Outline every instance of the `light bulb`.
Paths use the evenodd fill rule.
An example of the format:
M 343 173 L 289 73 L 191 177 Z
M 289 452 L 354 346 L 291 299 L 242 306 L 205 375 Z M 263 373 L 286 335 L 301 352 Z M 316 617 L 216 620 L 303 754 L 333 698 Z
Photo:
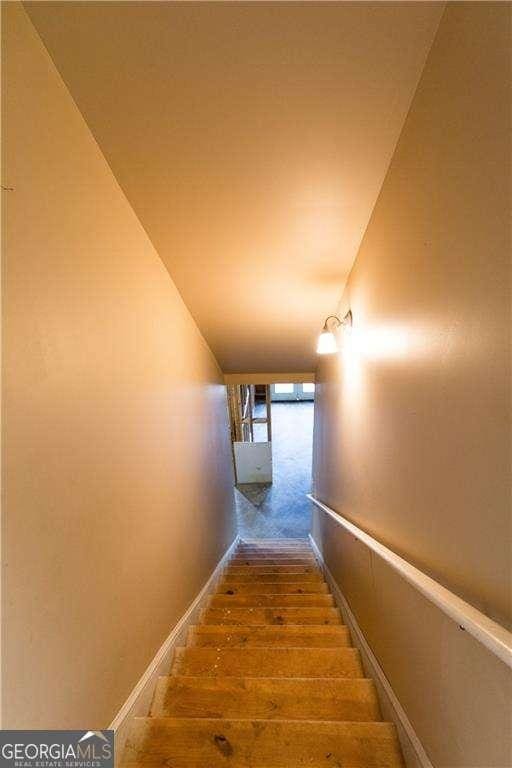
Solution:
M 332 332 L 327 330 L 323 330 L 318 339 L 317 348 L 317 354 L 332 354 L 337 352 L 337 344 L 335 336 Z

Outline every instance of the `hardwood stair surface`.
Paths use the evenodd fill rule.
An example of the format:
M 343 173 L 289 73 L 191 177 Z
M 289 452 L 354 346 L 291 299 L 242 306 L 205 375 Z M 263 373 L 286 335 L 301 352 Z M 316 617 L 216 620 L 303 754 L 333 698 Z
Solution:
M 358 650 L 351 647 L 327 648 L 311 648 L 289 647 L 269 648 L 265 647 L 253 648 L 248 653 L 246 648 L 177 648 L 171 673 L 183 675 L 226 675 L 258 677 L 322 677 L 337 676 L 362 677 L 363 673 Z
M 318 581 L 301 582 L 284 581 L 280 582 L 265 582 L 264 594 L 280 594 L 285 595 L 311 593 L 323 593 L 328 594 L 328 587 L 326 583 Z M 217 594 L 235 595 L 239 594 L 262 594 L 262 588 L 259 581 L 253 582 L 221 582 L 218 589 Z
M 122 759 L 123 768 L 296 768 L 402 768 L 404 764 L 395 726 L 382 720 L 374 683 L 364 676 L 359 651 L 352 646 L 351 638 L 307 540 L 251 540 L 239 542 L 197 624 L 189 628 L 185 647 L 176 648 L 169 676 L 159 678 L 148 717 L 134 717 Z
M 301 557 L 265 557 L 255 556 L 251 557 L 236 558 L 231 561 L 230 567 L 235 568 L 243 566 L 254 566 L 260 568 L 279 567 L 286 572 L 288 566 L 311 568 L 315 568 L 315 563 L 311 558 Z
M 151 711 L 152 716 L 179 717 L 196 717 L 238 719 L 241 713 L 249 719 L 333 720 L 368 721 L 380 720 L 380 712 L 373 681 L 367 679 L 323 678 L 296 678 L 206 677 L 176 676 L 159 678 Z
M 242 566 L 241 567 L 227 568 L 224 576 L 223 583 L 242 582 L 248 582 L 252 583 L 261 582 L 269 582 L 273 583 L 286 582 L 322 582 L 321 574 L 313 568 L 300 568 L 296 570 L 297 566 L 291 566 L 287 569 L 283 571 L 278 567 L 268 568 Z
M 226 574 L 235 573 L 248 573 L 256 576 L 266 573 L 275 574 L 284 573 L 295 573 L 299 574 L 308 573 L 316 573 L 316 567 L 314 562 L 290 563 L 279 563 L 274 559 L 271 564 L 262 559 L 259 559 L 247 564 L 244 561 L 240 562 L 232 561 L 226 570 Z
M 233 556 L 234 558 L 249 557 L 253 558 L 260 557 L 274 557 L 278 558 L 297 557 L 315 558 L 314 554 L 309 547 L 290 547 L 278 549 L 276 548 L 263 548 L 247 547 L 245 548 L 239 548 Z
M 345 625 L 320 625 L 250 626 L 244 627 L 229 625 L 199 625 L 190 628 L 187 646 L 226 647 L 313 647 L 317 648 L 347 646 L 351 645 L 350 635 Z
M 334 606 L 334 600 L 331 594 L 306 594 L 302 593 L 290 594 L 254 594 L 230 595 L 225 593 L 212 596 L 210 599 L 210 607 L 214 608 L 235 607 L 328 607 Z
M 261 608 L 255 607 L 211 608 L 206 610 L 203 616 L 203 621 L 208 624 L 230 624 L 253 625 L 278 624 L 342 624 L 339 609 L 330 607 L 305 607 Z

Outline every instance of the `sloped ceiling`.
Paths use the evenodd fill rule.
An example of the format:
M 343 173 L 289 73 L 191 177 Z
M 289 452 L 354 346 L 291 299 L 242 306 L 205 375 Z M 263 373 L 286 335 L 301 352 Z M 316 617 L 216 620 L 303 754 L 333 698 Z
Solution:
M 315 338 L 325 318 L 337 305 L 385 174 L 443 10 L 442 3 L 102 2 L 33 2 L 24 5 L 112 169 L 224 371 L 302 371 L 315 369 Z

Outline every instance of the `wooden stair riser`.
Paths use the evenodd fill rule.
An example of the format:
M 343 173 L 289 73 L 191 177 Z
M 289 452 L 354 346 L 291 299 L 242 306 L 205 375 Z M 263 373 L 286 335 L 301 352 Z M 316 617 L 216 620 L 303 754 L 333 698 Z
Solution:
M 266 626 L 262 627 L 214 625 L 198 625 L 190 628 L 186 646 L 215 647 L 282 647 L 351 647 L 350 633 L 345 625 L 298 626 L 294 625 L 286 626 Z
M 364 678 L 358 649 L 348 647 L 330 648 L 212 648 L 184 647 L 176 649 L 171 672 L 175 675 L 196 676 L 263 677 L 288 677 L 305 678 L 314 677 L 341 677 Z
M 338 608 L 233 608 L 229 609 L 207 608 L 202 617 L 204 623 L 209 624 L 275 625 L 292 624 L 342 624 L 341 617 Z
M 308 570 L 304 573 L 290 572 L 279 572 L 269 573 L 266 571 L 262 573 L 251 573 L 244 569 L 242 573 L 230 573 L 225 571 L 223 575 L 223 583 L 261 583 L 263 584 L 268 582 L 272 583 L 311 582 L 325 583 L 323 576 L 318 570 Z
M 276 574 L 317 574 L 318 578 L 322 578 L 322 574 L 319 568 L 313 565 L 300 565 L 296 564 L 278 565 L 274 564 L 264 565 L 247 565 L 242 564 L 238 565 L 227 565 L 225 572 L 226 575 L 242 575 L 247 574 L 252 576 Z
M 253 548 L 239 548 L 233 551 L 232 555 L 237 556 L 310 556 L 314 555 L 312 548 L 296 548 L 267 548 L 263 549 Z
M 235 555 L 241 554 L 243 555 L 250 554 L 258 556 L 275 555 L 275 554 L 292 555 L 298 554 L 312 556 L 314 553 L 311 547 L 267 547 L 263 548 L 247 547 L 238 547 L 231 553 Z
M 236 548 L 232 551 L 253 551 L 257 552 L 266 551 L 302 551 L 313 552 L 312 546 L 308 543 L 301 543 L 303 544 L 288 545 L 274 544 L 276 545 L 267 544 L 259 546 L 251 545 L 244 545 L 238 544 Z
M 221 677 L 217 678 L 176 676 L 159 678 L 151 710 L 151 716 L 215 718 L 240 718 L 242 713 L 247 718 L 276 720 L 283 719 L 346 721 L 380 721 L 380 711 L 373 682 L 366 679 L 334 678 L 289 679 L 285 678 L 247 678 Z
M 229 561 L 229 567 L 240 566 L 282 566 L 289 565 L 298 566 L 315 567 L 316 563 L 313 558 L 234 558 Z
M 263 584 L 260 582 L 225 582 L 223 581 L 218 584 L 217 594 L 311 594 L 329 594 L 328 585 L 324 582 L 315 581 L 307 582 L 267 582 Z
M 234 595 L 218 594 L 210 597 L 209 602 L 209 606 L 213 608 L 250 607 L 333 607 L 335 604 L 332 595 L 319 595 L 315 594 L 311 595 L 303 594 L 292 595 L 288 594 L 269 595 L 265 594 Z
M 292 552 L 235 552 L 231 557 L 239 560 L 243 558 L 247 560 L 267 560 L 271 559 L 278 560 L 317 560 L 312 552 L 301 552 L 296 551 Z
M 299 721 L 224 720 L 157 718 L 134 718 L 134 724 L 126 746 L 124 761 L 125 768 L 161 768 L 166 765 L 170 768 L 239 768 L 296 768 L 300 765 L 315 768 L 402 768 L 403 764 L 395 728 L 390 723 L 372 723 Z
M 238 546 L 297 546 L 310 546 L 309 538 L 260 538 L 256 539 L 252 538 L 245 538 L 243 539 L 239 539 Z
M 312 549 L 299 549 L 296 548 L 292 549 L 236 549 L 231 553 L 231 557 L 315 557 L 314 553 Z

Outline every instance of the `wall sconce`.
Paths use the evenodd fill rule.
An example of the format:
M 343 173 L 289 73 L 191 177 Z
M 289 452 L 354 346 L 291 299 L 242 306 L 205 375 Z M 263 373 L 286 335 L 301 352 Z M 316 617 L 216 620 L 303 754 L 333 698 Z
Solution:
M 331 354 L 336 352 L 338 347 L 334 331 L 341 326 L 352 326 L 352 314 L 350 309 L 341 321 L 338 316 L 332 315 L 326 318 L 323 329 L 318 339 L 317 346 L 317 354 Z

